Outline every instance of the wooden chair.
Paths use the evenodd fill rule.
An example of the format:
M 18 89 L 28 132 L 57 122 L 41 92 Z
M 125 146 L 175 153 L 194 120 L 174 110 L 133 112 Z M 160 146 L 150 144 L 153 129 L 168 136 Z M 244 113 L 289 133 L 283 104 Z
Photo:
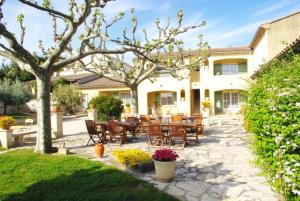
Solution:
M 138 126 L 138 128 L 141 134 L 142 133 L 147 133 L 148 131 L 148 123 L 150 120 L 150 116 L 148 115 L 140 115 L 140 122 Z
M 94 121 L 92 120 L 85 120 L 85 122 L 89 136 L 89 139 L 86 145 L 88 145 L 91 140 L 92 140 L 95 145 L 96 142 L 94 138 L 95 137 L 97 137 L 99 142 L 102 141 L 102 137 L 103 133 L 101 131 L 97 130 L 97 127 Z
M 203 126 L 202 121 L 200 121 L 202 122 L 198 121 L 195 127 L 191 128 L 190 132 L 189 130 L 188 132 L 189 136 L 194 137 L 196 138 L 196 142 L 199 143 L 199 136 L 202 136 L 204 131 L 204 124 Z
M 120 145 L 124 144 L 126 140 L 126 133 L 119 127 L 118 122 L 112 121 L 108 121 L 109 140 L 109 142 L 114 142 L 115 140 L 115 142 L 119 141 Z
M 175 140 L 179 140 L 183 142 L 183 147 L 187 146 L 186 145 L 187 140 L 185 131 L 182 125 L 177 125 L 179 124 L 174 125 L 170 124 L 168 128 L 169 128 L 169 145 L 173 144 L 174 142 L 175 144 Z
M 182 115 L 172 115 L 171 119 L 172 117 L 172 122 L 181 123 L 182 123 L 183 117 Z
M 137 139 L 137 138 L 136 134 L 139 129 L 139 119 L 136 117 L 127 117 L 126 120 L 126 122 L 134 124 L 134 126 L 130 126 L 128 130 L 128 132 L 132 134 L 132 139 L 138 140 Z
M 148 124 L 148 130 L 149 140 L 148 145 L 153 145 L 153 141 L 158 142 L 163 146 L 164 144 L 164 137 L 161 130 L 161 126 L 159 121 L 149 121 Z

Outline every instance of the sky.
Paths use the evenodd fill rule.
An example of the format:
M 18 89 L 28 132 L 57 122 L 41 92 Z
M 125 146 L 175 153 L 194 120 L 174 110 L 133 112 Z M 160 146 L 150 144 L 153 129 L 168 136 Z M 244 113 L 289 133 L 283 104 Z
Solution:
M 114 2 L 109 3 L 103 12 L 109 18 L 114 16 L 123 11 L 129 13 L 130 8 L 135 8 L 138 21 L 139 30 L 146 29 L 150 35 L 155 35 L 154 22 L 156 18 L 160 18 L 163 23 L 169 17 L 174 22 L 178 10 L 182 9 L 185 13 L 184 18 L 184 25 L 189 25 L 200 24 L 202 20 L 206 21 L 206 25 L 200 29 L 194 30 L 182 36 L 185 49 L 192 49 L 196 48 L 196 37 L 199 33 L 204 35 L 204 40 L 208 42 L 210 46 L 214 48 L 219 47 L 245 46 L 249 45 L 259 25 L 300 10 L 300 0 L 117 0 Z M 19 28 L 16 22 L 16 17 L 19 13 L 23 13 L 25 17 L 24 22 L 26 27 L 25 46 L 28 50 L 33 51 L 37 50 L 37 41 L 42 39 L 46 46 L 51 46 L 51 19 L 42 12 L 38 12 L 20 3 L 16 0 L 6 0 L 3 9 L 4 17 L 3 21 L 6 23 L 9 30 L 17 34 L 19 33 Z M 114 34 L 119 33 L 126 27 L 130 27 L 129 20 L 126 19 L 112 29 Z M 52 0 L 54 6 L 63 11 L 67 0 Z

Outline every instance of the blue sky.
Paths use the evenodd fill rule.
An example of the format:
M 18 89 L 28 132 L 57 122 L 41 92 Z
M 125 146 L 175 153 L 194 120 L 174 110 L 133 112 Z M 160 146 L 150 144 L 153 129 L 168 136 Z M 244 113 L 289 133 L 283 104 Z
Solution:
M 140 28 L 145 28 L 149 33 L 154 34 L 154 20 L 158 17 L 164 21 L 169 17 L 176 20 L 176 13 L 179 9 L 183 9 L 185 14 L 184 24 L 188 25 L 200 23 L 203 19 L 207 23 L 205 27 L 188 33 L 182 37 L 185 43 L 186 48 L 195 48 L 196 35 L 200 33 L 204 34 L 204 39 L 209 42 L 210 47 L 219 47 L 240 46 L 249 45 L 254 34 L 259 25 L 271 20 L 300 10 L 300 0 L 204 0 L 149 0 L 145 1 L 141 0 L 117 0 L 111 3 L 105 8 L 104 13 L 109 17 L 113 16 L 121 11 L 129 11 L 133 6 L 136 10 Z M 11 31 L 18 33 L 18 27 L 15 20 L 18 13 L 24 13 L 25 17 L 25 24 L 27 29 L 26 34 L 26 39 L 25 47 L 33 51 L 37 49 L 37 40 L 42 39 L 47 46 L 51 45 L 51 20 L 44 14 L 40 12 L 36 12 L 21 4 L 16 0 L 6 0 L 4 7 L 4 20 Z M 129 27 L 129 21 L 125 20 L 113 29 L 114 33 L 120 32 L 121 28 Z M 65 0 L 52 0 L 59 9 L 63 11 Z

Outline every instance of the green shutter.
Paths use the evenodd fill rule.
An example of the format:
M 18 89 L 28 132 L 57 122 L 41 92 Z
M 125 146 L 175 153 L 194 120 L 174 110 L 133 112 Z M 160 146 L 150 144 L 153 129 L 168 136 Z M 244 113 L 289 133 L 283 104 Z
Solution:
M 155 100 L 154 101 L 158 103 L 156 104 L 160 104 L 160 93 L 158 92 L 156 92 L 155 96 Z
M 222 75 L 222 65 L 220 64 L 214 64 L 214 75 Z
M 177 102 L 177 93 L 175 91 L 173 94 L 172 92 L 173 99 L 173 103 L 176 104 Z
M 215 93 L 215 113 L 222 113 L 223 111 L 223 95 L 222 91 L 218 91 L 216 92 Z
M 248 97 L 245 91 L 240 91 L 239 96 L 239 102 L 242 103 L 246 103 L 248 99 Z
M 247 63 L 239 63 L 238 66 L 238 71 L 239 73 L 243 73 L 247 72 Z

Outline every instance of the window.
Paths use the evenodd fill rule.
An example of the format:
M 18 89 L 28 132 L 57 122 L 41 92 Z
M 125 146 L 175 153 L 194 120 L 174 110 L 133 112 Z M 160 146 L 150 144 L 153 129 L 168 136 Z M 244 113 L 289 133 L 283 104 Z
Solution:
M 238 73 L 238 64 L 222 64 L 222 73 L 223 75 L 236 74 Z
M 224 95 L 223 100 L 224 104 L 224 108 L 238 108 L 238 101 L 239 97 L 238 96 L 238 92 L 225 92 Z
M 122 100 L 123 105 L 130 104 L 131 102 L 131 96 L 130 92 L 122 92 L 120 93 L 119 94 L 119 99 Z
M 166 93 L 161 93 L 160 97 L 161 99 L 161 105 L 175 105 L 176 103 L 176 92 L 170 92 Z
M 88 94 L 83 94 L 83 100 L 82 105 L 83 103 L 83 108 L 87 108 L 88 106 Z

